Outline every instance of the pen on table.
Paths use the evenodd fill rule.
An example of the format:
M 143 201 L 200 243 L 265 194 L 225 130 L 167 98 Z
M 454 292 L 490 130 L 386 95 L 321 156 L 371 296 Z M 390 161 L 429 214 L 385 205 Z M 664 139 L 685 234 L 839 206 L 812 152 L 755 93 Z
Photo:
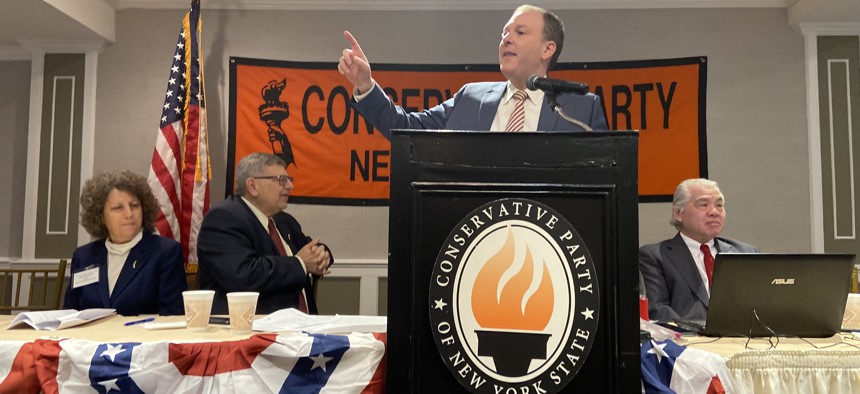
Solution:
M 155 318 L 153 317 L 143 319 L 129 322 L 124 323 L 124 326 L 129 326 L 144 323 L 150 322 L 155 320 Z

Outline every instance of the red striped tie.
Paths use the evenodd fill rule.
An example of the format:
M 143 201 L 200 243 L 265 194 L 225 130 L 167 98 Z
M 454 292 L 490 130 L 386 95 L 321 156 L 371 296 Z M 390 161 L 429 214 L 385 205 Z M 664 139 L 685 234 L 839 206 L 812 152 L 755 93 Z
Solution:
M 524 102 L 527 95 L 523 90 L 517 90 L 514 94 L 512 98 L 515 102 L 515 107 L 508 121 L 505 131 L 518 132 L 523 130 L 525 113 L 524 108 Z
M 276 228 L 274 220 L 270 218 L 268 222 L 268 228 L 269 234 L 278 251 L 281 256 L 289 256 L 286 251 L 284 244 Z M 298 308 L 302 313 L 308 314 L 309 312 L 307 305 L 306 297 L 303 290 L 301 290 L 298 299 L 299 303 Z

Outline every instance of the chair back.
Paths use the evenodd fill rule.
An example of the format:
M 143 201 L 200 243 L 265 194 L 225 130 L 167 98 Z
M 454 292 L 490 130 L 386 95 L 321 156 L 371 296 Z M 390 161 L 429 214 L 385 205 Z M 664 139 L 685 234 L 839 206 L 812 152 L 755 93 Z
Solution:
M 198 290 L 199 286 L 199 276 L 197 272 L 186 272 L 186 276 L 187 288 L 189 290 Z
M 0 268 L 0 311 L 24 311 L 57 310 L 61 308 L 62 293 L 67 263 L 67 259 L 62 259 L 56 268 Z M 28 279 L 28 297 L 23 300 L 21 296 L 24 279 Z M 50 286 L 49 278 L 55 278 L 55 284 Z M 10 296 L 8 301 L 6 295 Z M 41 288 L 37 292 L 37 287 Z M 49 291 L 53 289 L 53 294 Z M 8 290 L 13 287 L 11 292 Z

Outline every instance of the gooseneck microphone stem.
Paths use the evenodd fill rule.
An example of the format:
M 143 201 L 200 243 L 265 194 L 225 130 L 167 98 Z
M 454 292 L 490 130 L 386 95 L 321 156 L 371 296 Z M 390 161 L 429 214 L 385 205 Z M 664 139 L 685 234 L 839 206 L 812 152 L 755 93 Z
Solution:
M 526 78 L 526 85 L 529 90 L 542 90 L 547 93 L 551 93 L 555 94 L 562 93 L 571 93 L 581 95 L 588 94 L 589 88 L 586 83 L 553 79 L 533 74 Z
M 587 124 L 583 122 L 571 117 L 566 114 L 558 103 L 556 99 L 556 95 L 551 93 L 546 93 L 545 96 L 548 104 L 552 110 L 556 113 L 563 119 L 572 124 L 576 125 L 589 132 L 594 130 Z

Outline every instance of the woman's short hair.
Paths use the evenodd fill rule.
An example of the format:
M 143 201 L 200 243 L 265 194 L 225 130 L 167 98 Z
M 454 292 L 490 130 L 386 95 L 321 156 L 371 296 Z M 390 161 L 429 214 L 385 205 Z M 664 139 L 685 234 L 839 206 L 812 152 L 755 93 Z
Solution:
M 140 201 L 142 210 L 142 227 L 145 231 L 154 232 L 154 225 L 158 204 L 145 177 L 129 171 L 124 171 L 120 173 L 104 173 L 94 176 L 85 183 L 80 198 L 81 209 L 80 216 L 81 224 L 92 237 L 99 238 L 105 238 L 109 235 L 104 220 L 104 206 L 110 192 L 115 189 L 123 191 L 133 195 Z

